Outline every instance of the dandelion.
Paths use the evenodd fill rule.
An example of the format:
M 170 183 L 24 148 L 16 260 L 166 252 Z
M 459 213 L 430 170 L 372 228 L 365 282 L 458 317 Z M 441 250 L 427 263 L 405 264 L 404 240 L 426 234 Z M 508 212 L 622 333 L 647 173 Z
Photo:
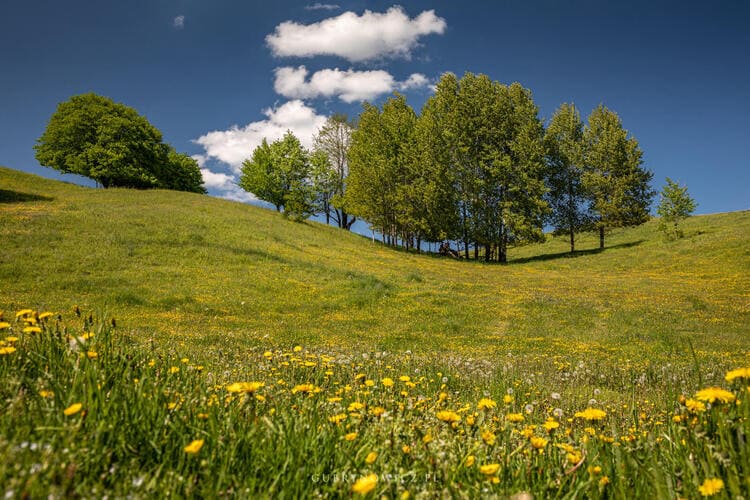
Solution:
M 475 457 L 474 455 L 470 455 L 466 458 L 465 462 L 465 466 L 467 467 L 471 467 L 474 465 L 475 461 Z
M 82 407 L 82 403 L 75 403 L 63 410 L 63 414 L 66 416 L 71 416 L 81 411 Z
M 379 417 L 385 413 L 385 408 L 378 406 L 371 408 L 370 412 L 373 416 L 378 417 Z
M 352 491 L 359 494 L 364 495 L 372 491 L 376 486 L 378 479 L 377 474 L 370 474 L 357 480 L 352 487 Z
M 231 393 L 253 393 L 262 388 L 265 384 L 261 382 L 237 382 L 231 384 L 227 386 L 226 390 Z
M 0 355 L 4 355 L 11 354 L 15 352 L 16 352 L 16 348 L 12 346 L 6 346 L 4 347 L 0 347 Z
M 488 446 L 492 446 L 495 443 L 496 439 L 496 435 L 490 431 L 489 430 L 486 430 L 482 431 L 481 436 L 483 440 Z
M 403 445 L 402 448 L 403 453 L 405 454 L 409 454 L 411 450 L 411 447 L 408 445 Z
M 561 395 L 559 393 L 555 392 L 554 392 L 552 393 L 551 394 L 551 399 L 556 400 L 556 401 L 561 399 Z
M 503 398 L 503 402 L 506 404 L 510 404 L 513 403 L 514 399 L 514 397 L 510 394 L 506 394 Z
M 404 375 L 402 376 L 400 376 L 399 379 L 402 382 L 410 382 L 411 380 L 410 376 Z
M 334 415 L 328 418 L 329 422 L 330 422 L 337 425 L 348 417 L 348 415 L 344 413 Z
M 605 486 L 610 483 L 610 479 L 605 475 L 606 476 L 602 476 L 598 483 L 599 483 L 600 486 Z
M 348 411 L 351 412 L 356 412 L 363 409 L 365 405 L 359 402 L 352 402 L 348 407 Z
M 175 366 L 173 366 L 169 368 L 169 373 L 172 374 L 178 373 L 180 370 L 180 368 Z
M 294 347 L 293 350 L 296 353 L 301 352 L 303 350 L 302 346 L 298 345 Z
M 560 417 L 561 419 L 564 415 L 564 411 L 560 408 L 555 408 L 552 413 L 554 414 L 552 415 L 559 419 Z
M 39 315 L 39 320 L 43 320 L 42 321 L 54 315 L 54 313 L 50 312 L 44 312 Z
M 524 409 L 527 414 L 532 414 L 534 410 L 534 406 L 531 404 L 527 404 Z
M 718 493 L 723 489 L 724 485 L 723 480 L 718 478 L 706 478 L 703 483 L 698 489 L 701 495 L 705 497 L 708 496 L 712 496 Z
M 434 437 L 429 433 L 425 435 L 422 440 L 424 444 L 427 444 L 433 441 Z
M 196 454 L 200 451 L 204 444 L 204 439 L 197 439 L 199 440 L 194 440 L 190 443 L 184 448 L 184 452 L 188 454 Z
M 750 366 L 745 368 L 741 368 L 729 371 L 724 378 L 727 382 L 731 382 L 739 378 L 750 379 Z M 0 328 L 2 328 L 2 323 L 0 323 Z
M 10 323 L 2 321 L 0 321 L 0 330 L 6 329 L 10 327 L 11 326 Z
M 702 402 L 694 399 L 686 399 L 685 404 L 686 408 L 692 413 L 700 413 L 706 411 L 706 405 Z
M 385 387 L 390 388 L 388 387 L 393 387 L 394 383 L 393 379 L 386 377 L 381 380 L 381 384 Z
M 560 424 L 556 421 L 552 419 L 548 419 L 542 426 L 549 432 L 551 432 L 556 429 L 559 428 Z
M 505 417 L 506 420 L 512 423 L 519 423 L 524 421 L 525 420 L 524 416 L 520 413 L 510 413 L 512 414 L 507 414 Z
M 542 437 L 531 437 L 530 440 L 531 446 L 535 449 L 541 449 L 545 448 L 548 443 L 548 440 Z
M 309 384 L 303 384 L 297 385 L 290 391 L 294 394 L 299 393 L 317 393 L 323 390 L 313 384 L 307 383 Z
M 590 421 L 596 421 L 601 420 L 605 418 L 607 414 L 602 410 L 597 409 L 593 408 L 588 408 L 583 411 L 575 413 L 575 417 L 584 419 Z
M 15 316 L 17 318 L 16 319 L 27 316 L 33 313 L 34 311 L 31 309 L 24 309 L 22 310 L 17 312 Z
M 373 464 L 376 460 L 378 456 L 377 452 L 372 451 L 367 455 L 365 459 L 365 463 L 369 465 Z
M 698 400 L 712 403 L 717 402 L 726 403 L 730 403 L 735 400 L 735 396 L 733 393 L 717 387 L 710 387 L 698 391 L 695 396 Z
M 353 432 L 345 435 L 344 438 L 347 441 L 352 441 L 356 439 L 358 435 L 358 433 L 357 432 Z
M 22 331 L 25 333 L 41 333 L 42 331 L 41 327 L 35 326 L 26 326 L 28 327 L 24 327 Z
M 54 392 L 53 391 L 45 390 L 40 390 L 39 393 L 40 397 L 45 398 L 50 398 L 54 396 Z
M 497 473 L 500 467 L 500 463 L 490 463 L 492 464 L 488 464 L 480 466 L 479 469 L 482 474 L 489 475 L 493 475 Z
M 477 408 L 481 410 L 486 410 L 494 408 L 496 408 L 497 404 L 496 402 L 491 399 L 487 398 L 481 398 L 477 405 Z
M 10 343 L 18 342 L 19 338 L 15 336 L 7 336 L 5 340 Z
M 98 353 L 95 351 L 93 351 L 89 350 L 88 352 L 87 350 L 87 355 L 88 359 L 95 359 L 98 357 Z
M 436 413 L 437 418 L 442 421 L 447 423 L 460 422 L 462 418 L 457 413 L 449 410 L 444 410 Z

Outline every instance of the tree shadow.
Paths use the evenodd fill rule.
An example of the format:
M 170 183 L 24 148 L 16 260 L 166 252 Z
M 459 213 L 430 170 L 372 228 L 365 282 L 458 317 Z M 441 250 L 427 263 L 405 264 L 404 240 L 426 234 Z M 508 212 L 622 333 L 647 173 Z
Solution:
M 17 203 L 39 201 L 53 201 L 54 198 L 36 194 L 26 193 L 3 189 L 0 189 L 0 203 Z
M 606 246 L 603 250 L 599 248 L 582 250 L 577 250 L 573 253 L 568 251 L 555 253 L 545 254 L 529 257 L 513 259 L 509 261 L 509 264 L 522 264 L 532 262 L 538 262 L 568 258 L 577 258 L 583 256 L 592 255 L 602 253 L 610 250 L 617 249 L 629 248 L 637 246 L 647 241 L 642 239 L 637 241 L 628 242 L 610 246 Z

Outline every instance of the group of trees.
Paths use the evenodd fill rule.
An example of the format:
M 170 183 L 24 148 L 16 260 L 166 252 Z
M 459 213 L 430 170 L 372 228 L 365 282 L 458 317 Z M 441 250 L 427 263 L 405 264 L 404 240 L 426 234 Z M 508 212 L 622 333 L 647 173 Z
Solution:
M 556 111 L 546 131 L 529 91 L 517 83 L 507 86 L 490 80 L 487 76 L 468 73 L 459 80 L 452 73 L 443 76 L 418 116 L 399 94 L 385 102 L 382 109 L 365 103 L 349 152 L 349 178 L 343 206 L 381 231 L 387 242 L 419 247 L 421 241 L 457 240 L 468 259 L 472 247 L 475 258 L 506 262 L 508 245 L 542 239 L 545 224 L 569 236 L 573 252 L 575 232 L 598 229 L 602 248 L 606 228 L 634 225 L 647 221 L 653 192 L 649 185 L 653 175 L 642 167 L 642 154 L 636 140 L 623 128 L 618 115 L 601 105 L 592 112 L 585 126 L 575 106 L 564 104 Z
M 344 207 L 343 201 L 348 175 L 348 156 L 353 126 L 343 114 L 330 116 L 314 138 L 312 151 L 305 150 L 297 137 L 289 131 L 280 139 L 269 144 L 265 139 L 253 152 L 251 158 L 243 162 L 239 186 L 262 200 L 273 204 L 278 211 L 295 220 L 301 220 L 313 214 L 324 214 L 327 223 L 333 222 L 341 228 L 349 229 L 356 219 L 350 215 Z
M 160 188 L 202 193 L 206 192 L 200 170 L 196 161 L 188 155 L 176 152 L 172 147 L 162 141 L 162 134 L 145 118 L 129 107 L 93 93 L 74 96 L 59 105 L 43 134 L 35 144 L 36 157 L 41 165 L 51 167 L 65 173 L 72 173 L 91 178 L 103 187 Z

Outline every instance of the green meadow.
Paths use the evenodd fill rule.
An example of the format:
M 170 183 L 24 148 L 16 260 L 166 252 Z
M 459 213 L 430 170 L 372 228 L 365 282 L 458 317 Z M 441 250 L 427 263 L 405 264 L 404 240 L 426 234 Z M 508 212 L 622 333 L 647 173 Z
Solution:
M 0 322 L 0 405 L 0 492 L 10 496 L 200 496 L 277 497 L 369 495 L 373 497 L 507 497 L 527 493 L 535 497 L 651 498 L 746 497 L 750 494 L 750 455 L 747 450 L 750 379 L 750 365 L 750 211 L 698 216 L 683 221 L 684 239 L 665 240 L 655 219 L 639 227 L 611 231 L 601 252 L 596 234 L 580 234 L 572 256 L 566 238 L 548 237 L 546 243 L 510 248 L 508 265 L 451 259 L 389 248 L 368 238 L 314 222 L 295 223 L 270 210 L 196 194 L 160 190 L 90 189 L 0 168 Z

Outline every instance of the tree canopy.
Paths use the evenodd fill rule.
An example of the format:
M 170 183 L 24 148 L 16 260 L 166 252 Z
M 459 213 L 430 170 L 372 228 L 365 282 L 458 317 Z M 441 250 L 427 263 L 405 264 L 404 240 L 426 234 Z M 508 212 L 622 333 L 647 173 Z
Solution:
M 93 93 L 72 96 L 68 101 L 61 103 L 51 117 L 46 129 L 35 145 L 36 157 L 41 165 L 50 167 L 65 173 L 72 173 L 91 178 L 104 187 L 162 188 L 205 193 L 199 168 L 196 162 L 187 156 L 179 154 L 162 141 L 162 133 L 132 108 Z
M 680 221 L 690 216 L 697 206 L 696 202 L 689 196 L 686 186 L 681 186 L 667 176 L 665 185 L 660 193 L 660 199 L 657 209 L 657 213 L 661 218 L 660 225 L 660 229 L 665 232 L 668 236 L 678 238 L 682 236 L 682 230 L 678 227 Z

